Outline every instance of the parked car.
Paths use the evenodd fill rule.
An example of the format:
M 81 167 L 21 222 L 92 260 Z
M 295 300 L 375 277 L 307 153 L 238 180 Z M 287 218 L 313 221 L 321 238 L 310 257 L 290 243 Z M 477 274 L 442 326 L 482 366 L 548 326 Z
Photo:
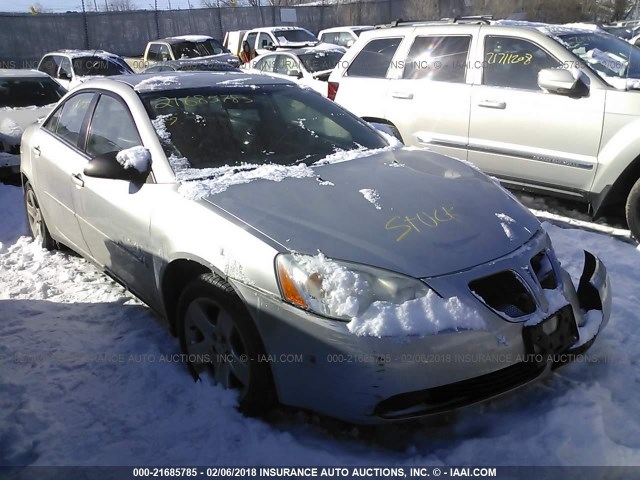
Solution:
M 276 400 L 354 422 L 374 423 L 433 413 L 472 403 L 512 389 L 550 372 L 589 347 L 608 321 L 611 304 L 610 285 L 604 264 L 588 253 L 578 292 L 554 255 L 550 240 L 535 217 L 494 181 L 466 163 L 428 151 L 393 147 L 379 132 L 338 105 L 288 81 L 261 75 L 192 72 L 179 78 L 172 74 L 132 75 L 86 82 L 65 97 L 42 125 L 31 126 L 24 134 L 21 169 L 31 234 L 46 249 L 63 243 L 100 266 L 166 318 L 196 379 L 209 374 L 221 385 L 239 389 L 239 409 L 252 415 L 264 411 Z M 490 360 L 467 361 L 483 355 Z
M 144 73 L 175 71 L 217 71 L 238 72 L 242 71 L 239 68 L 227 62 L 223 62 L 215 60 L 199 59 L 186 59 L 182 60 L 169 61 L 156 64 L 144 70 Z
M 89 78 L 96 76 L 108 76 L 134 73 L 121 57 L 111 53 L 99 50 L 60 50 L 44 55 L 38 66 L 38 70 L 47 74 L 58 81 L 65 89 L 70 90 Z
M 21 135 L 26 127 L 44 117 L 51 111 L 53 107 L 65 94 L 66 90 L 46 74 L 33 70 L 0 69 L 0 177 L 7 178 L 19 173 Z
M 564 197 L 589 203 L 593 216 L 600 216 L 607 207 L 623 208 L 633 236 L 640 239 L 640 137 L 635 133 L 640 114 L 640 50 L 621 39 L 594 29 L 516 22 L 484 23 L 462 23 L 409 25 L 364 32 L 330 76 L 328 96 L 366 120 L 389 124 L 407 145 L 425 146 L 437 152 L 468 160 L 499 179 L 508 187 Z
M 185 35 L 161 39 L 148 42 L 143 57 L 128 57 L 124 60 L 132 67 L 134 71 L 139 72 L 156 64 L 171 61 L 187 59 L 196 59 L 213 60 L 228 63 L 237 68 L 240 64 L 238 57 L 234 55 L 217 40 L 212 37 L 203 35 Z
M 287 27 L 280 26 L 276 27 L 269 27 L 257 28 L 246 32 L 242 41 L 247 41 L 251 49 L 258 55 L 260 55 L 274 51 L 279 48 L 294 48 L 309 47 L 318 45 L 320 41 L 316 36 L 306 29 L 299 27 Z
M 308 47 L 286 50 L 281 50 L 258 57 L 251 62 L 251 67 L 246 71 L 264 73 L 296 81 L 300 84 L 312 88 L 326 97 L 328 93 L 328 86 L 327 81 L 331 72 L 343 56 L 346 50 L 342 47 L 321 44 L 315 47 Z
M 361 33 L 365 31 L 372 30 L 374 26 L 345 26 L 343 27 L 335 27 L 323 30 L 319 32 L 318 37 L 320 41 L 341 46 L 349 49 L 355 42 Z

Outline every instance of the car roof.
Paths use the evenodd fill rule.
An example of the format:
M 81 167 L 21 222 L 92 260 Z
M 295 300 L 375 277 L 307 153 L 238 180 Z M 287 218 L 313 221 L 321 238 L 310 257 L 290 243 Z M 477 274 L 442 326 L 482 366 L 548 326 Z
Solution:
M 349 31 L 366 29 L 371 30 L 369 29 L 373 29 L 376 27 L 369 25 L 363 25 L 359 26 L 345 26 L 333 27 L 321 30 L 320 33 L 329 33 L 345 31 Z
M 275 51 L 267 53 L 270 54 L 282 54 L 286 53 L 294 55 L 298 55 L 309 54 L 324 52 L 336 52 L 344 55 L 344 48 L 342 47 L 331 44 L 322 43 L 315 46 L 302 47 L 298 48 L 279 48 Z
M 213 37 L 204 35 L 184 35 L 182 36 L 167 37 L 165 38 L 151 41 L 150 43 L 160 42 L 164 42 L 170 44 L 175 44 L 185 42 L 200 42 L 208 40 L 213 39 Z
M 26 77 L 33 78 L 50 77 L 46 73 L 35 70 L 25 69 L 0 69 L 0 78 L 28 78 Z
M 215 87 L 226 87 L 230 89 L 244 86 L 249 87 L 253 86 L 282 85 L 297 85 L 291 81 L 265 75 L 239 72 L 190 71 L 188 72 L 161 72 L 121 75 L 87 81 L 78 88 L 90 87 L 99 83 L 114 81 L 128 85 L 140 92 Z
M 255 28 L 248 31 L 248 33 L 255 32 L 272 32 L 277 30 L 281 31 L 290 30 L 308 30 L 302 27 L 292 26 L 274 26 L 272 27 L 265 27 Z
M 121 58 L 117 55 L 103 50 L 92 50 L 70 49 L 55 50 L 57 51 L 48 52 L 45 56 L 50 55 L 63 55 L 72 58 L 91 56 L 119 58 Z

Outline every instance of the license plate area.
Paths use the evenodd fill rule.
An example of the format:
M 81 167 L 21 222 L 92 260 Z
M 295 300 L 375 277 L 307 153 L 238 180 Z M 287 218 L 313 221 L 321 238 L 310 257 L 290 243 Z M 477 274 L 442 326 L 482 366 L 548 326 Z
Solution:
M 523 328 L 523 338 L 527 355 L 541 355 L 546 357 L 552 355 L 559 354 L 565 351 L 577 341 L 579 334 L 571 305 L 567 305 L 557 312 L 538 324 L 533 326 L 527 326 Z

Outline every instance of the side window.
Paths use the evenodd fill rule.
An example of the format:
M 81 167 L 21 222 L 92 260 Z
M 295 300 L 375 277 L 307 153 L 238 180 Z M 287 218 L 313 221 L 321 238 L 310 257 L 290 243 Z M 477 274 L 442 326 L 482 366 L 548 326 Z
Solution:
M 324 33 L 320 39 L 323 42 L 327 43 L 336 44 L 336 33 Z
M 258 48 L 265 48 L 269 47 L 273 45 L 273 42 L 270 36 L 266 33 L 260 33 L 258 39 Z
M 75 146 L 78 146 L 80 142 L 80 134 L 85 117 L 94 95 L 93 93 L 83 93 L 74 96 L 66 101 L 61 110 L 60 116 L 55 131 L 58 136 Z
M 44 125 L 44 128 L 49 131 L 55 134 L 58 126 L 60 115 L 61 117 L 62 108 L 58 108 L 54 113 L 47 121 Z
M 92 157 L 111 152 L 118 152 L 141 144 L 135 125 L 126 106 L 114 98 L 106 95 L 102 95 L 97 104 L 90 126 L 86 149 L 88 154 Z
M 508 37 L 490 36 L 485 39 L 483 79 L 483 85 L 532 90 L 539 90 L 537 82 L 539 70 L 560 67 L 560 63 L 550 55 L 532 42 L 526 40 Z
M 342 32 L 338 34 L 337 42 L 333 42 L 341 46 L 348 47 L 349 43 L 354 41 L 354 39 L 351 33 L 347 32 Z
M 276 55 L 269 55 L 260 59 L 257 63 L 255 68 L 263 72 L 272 73 L 274 72 L 275 63 Z
M 147 60 L 152 61 L 159 61 L 160 59 L 160 45 L 158 44 L 151 44 L 149 47 L 147 54 Z
M 58 66 L 55 61 L 53 56 L 45 56 L 39 65 L 38 69 L 43 72 L 54 78 L 58 77 L 57 76 L 57 72 Z
M 247 36 L 247 41 L 253 51 L 256 47 L 256 43 L 257 35 L 259 35 L 255 32 L 248 35 Z
M 285 75 L 287 75 L 289 71 L 294 70 L 299 70 L 297 63 L 293 58 L 287 55 L 277 55 L 276 58 L 274 70 L 274 73 Z
M 408 79 L 424 79 L 434 81 L 461 83 L 465 82 L 466 64 L 471 40 L 470 36 L 431 36 L 427 37 L 416 37 L 405 63 L 403 78 Z
M 61 79 L 71 79 L 72 77 L 72 65 L 70 59 L 66 57 L 62 57 L 58 77 Z
M 372 40 L 361 50 L 353 60 L 347 71 L 347 75 L 352 76 L 366 77 L 385 78 L 388 69 L 402 38 L 382 38 Z
M 169 49 L 166 45 L 159 45 L 159 54 L 158 60 L 161 61 L 166 61 L 171 60 L 171 55 Z

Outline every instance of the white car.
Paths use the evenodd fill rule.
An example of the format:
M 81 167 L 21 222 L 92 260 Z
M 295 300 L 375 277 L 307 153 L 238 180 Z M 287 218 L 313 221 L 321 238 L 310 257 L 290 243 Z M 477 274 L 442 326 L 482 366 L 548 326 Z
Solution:
M 358 38 L 362 32 L 374 29 L 374 26 L 344 26 L 342 27 L 335 27 L 323 30 L 319 32 L 318 37 L 322 43 L 323 42 L 338 45 L 346 48 L 350 48 Z
M 47 74 L 58 81 L 65 89 L 70 90 L 92 77 L 99 77 L 134 73 L 130 66 L 119 56 L 102 50 L 61 50 L 45 54 L 39 63 L 38 70 Z
M 18 173 L 20 158 L 20 145 L 22 133 L 26 127 L 44 117 L 49 113 L 58 101 L 67 91 L 46 74 L 33 70 L 16 70 L 0 69 L 0 170 L 4 173 Z
M 246 32 L 243 41 L 247 41 L 254 52 L 259 55 L 274 51 L 278 48 L 296 48 L 314 46 L 319 44 L 320 40 L 311 32 L 301 27 L 281 27 L 269 27 L 257 28 Z
M 328 93 L 327 79 L 346 51 L 344 48 L 331 45 L 320 45 L 315 47 L 281 50 L 258 57 L 251 62 L 251 67 L 246 70 L 255 73 L 263 73 L 296 81 L 300 84 L 311 88 L 326 97 Z

